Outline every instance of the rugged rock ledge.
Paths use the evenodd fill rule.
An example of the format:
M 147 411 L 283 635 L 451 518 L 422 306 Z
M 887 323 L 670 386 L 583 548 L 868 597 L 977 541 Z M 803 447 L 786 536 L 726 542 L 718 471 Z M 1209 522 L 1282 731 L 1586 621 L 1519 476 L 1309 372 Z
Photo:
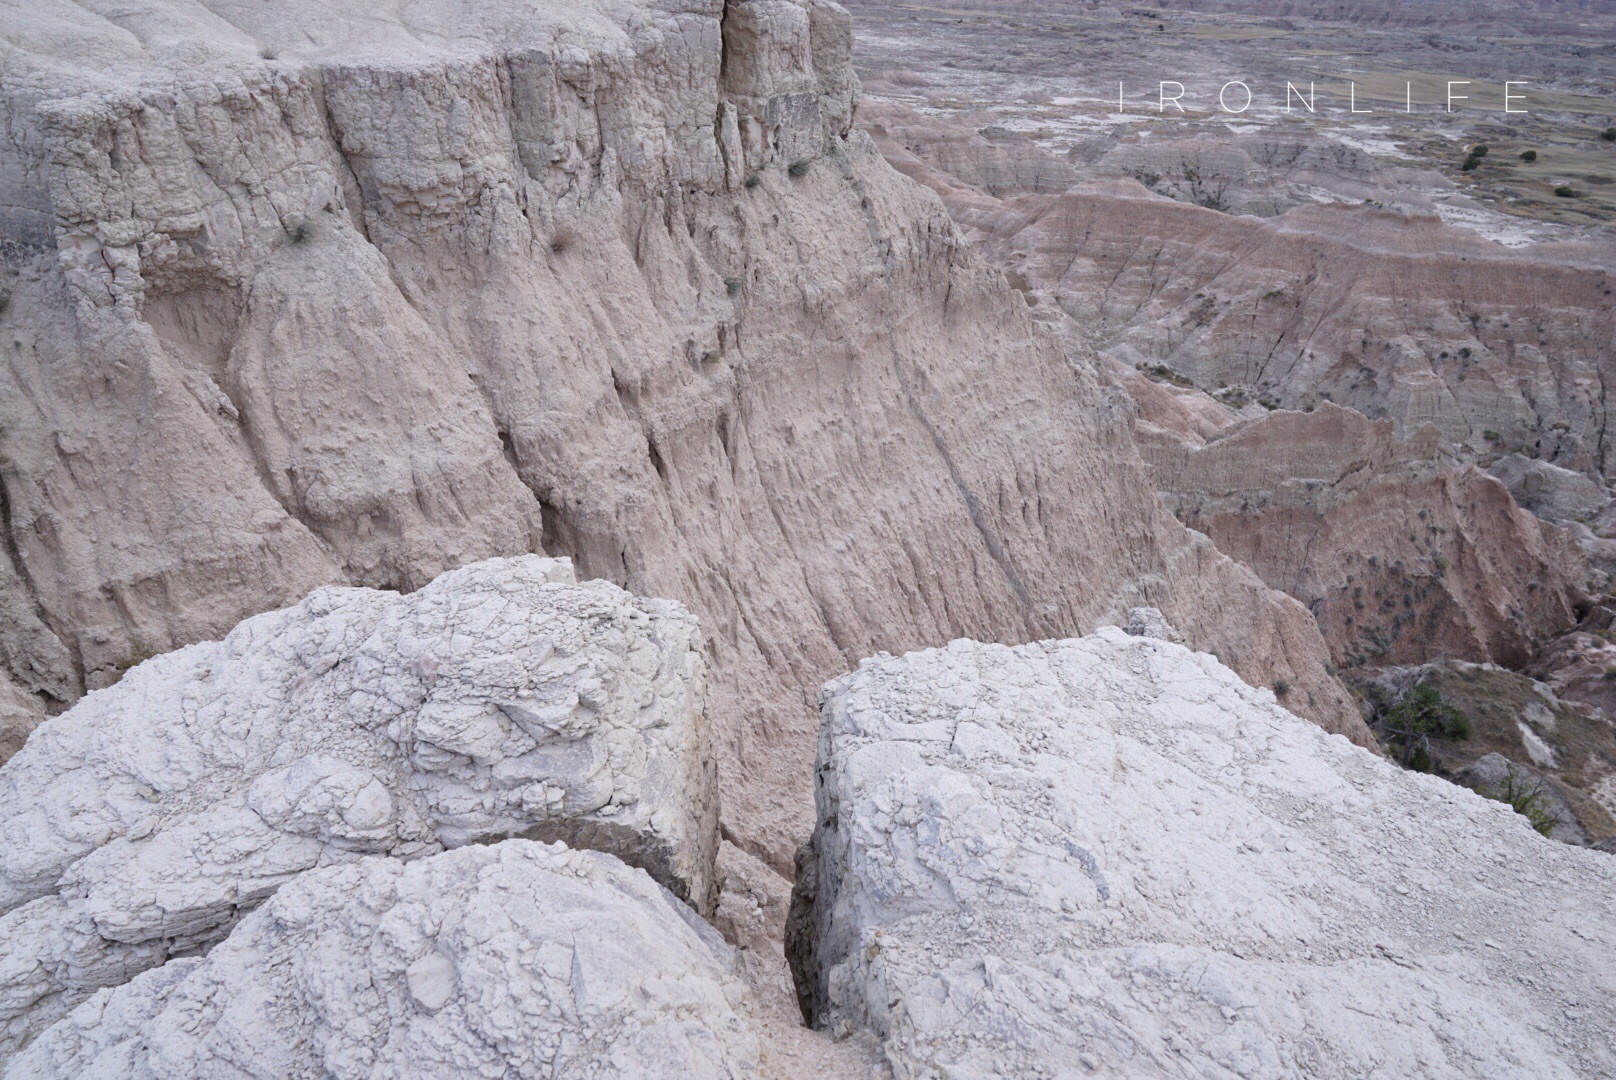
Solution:
M 807 1013 L 836 1032 L 874 1026 L 899 1078 L 1019 1076 L 1247 1076 L 1589 1077 L 1616 1074 L 1616 1023 L 1605 1006 L 1616 984 L 1616 859 L 1542 838 L 1512 809 L 1430 776 L 1409 773 L 1299 721 L 1208 656 L 1108 627 L 1088 638 L 1010 648 L 965 642 L 902 657 L 877 657 L 826 688 L 818 774 L 819 827 L 794 909 L 792 946 Z
M 634 598 L 602 580 L 574 586 L 567 562 L 531 556 L 464 567 L 407 596 L 350 588 L 323 588 L 295 607 L 250 618 L 221 642 L 199 644 L 153 659 L 39 728 L 0 774 L 0 1053 L 17 1047 L 95 990 L 221 940 L 242 915 L 303 871 L 376 853 L 412 859 L 466 844 L 523 836 L 609 851 L 646 870 L 706 915 L 716 908 L 717 791 L 698 627 L 676 603 Z
M 551 1077 L 730 1080 L 758 1077 L 759 1041 L 743 1012 L 747 994 L 734 972 L 733 952 L 712 929 L 645 875 L 607 855 L 513 840 L 490 847 L 467 848 L 411 863 L 379 858 L 306 873 L 249 916 L 205 957 L 178 959 L 88 1001 L 14 1059 L 4 1073 L 7 1080 L 331 1076 L 385 1075 L 400 1080 L 489 1075 L 525 1080 Z
M 677 597 L 703 620 L 730 834 L 782 872 L 809 824 L 815 688 L 862 656 L 969 636 L 1010 642 L 1080 632 L 1147 604 L 1254 682 L 1294 686 L 1286 704 L 1331 729 L 1369 738 L 1307 613 L 1188 533 L 1160 508 L 1129 437 L 1126 411 L 1099 383 L 1087 352 L 1032 322 L 1020 294 L 966 248 L 937 198 L 892 171 L 853 123 L 850 18 L 824 0 L 424 3 L 401 13 L 300 0 L 269 5 L 161 0 L 115 15 L 58 0 L 13 13 L 1 90 L 0 209 L 9 304 L 0 316 L 0 362 L 17 392 L 0 395 L 0 652 L 14 681 L 56 711 L 145 656 L 223 634 L 239 620 L 333 582 L 410 589 L 472 559 L 542 550 L 640 594 Z

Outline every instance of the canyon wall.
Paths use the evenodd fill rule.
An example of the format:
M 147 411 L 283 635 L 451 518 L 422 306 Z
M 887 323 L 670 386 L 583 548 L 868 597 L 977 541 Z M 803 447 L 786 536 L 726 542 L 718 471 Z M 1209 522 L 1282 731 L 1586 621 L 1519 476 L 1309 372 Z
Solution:
M 1020 275 L 1107 345 L 1128 347 L 1213 392 L 1224 390 L 1297 410 L 1329 400 L 1411 432 L 1428 423 L 1482 464 L 1516 451 L 1603 479 L 1616 463 L 1616 445 L 1606 437 L 1616 326 L 1616 266 L 1608 243 L 1565 241 L 1509 249 L 1427 214 L 1417 215 L 1340 202 L 1296 207 L 1276 218 L 1244 216 L 1155 194 L 1130 178 L 1059 183 L 1065 162 L 1008 133 L 993 140 L 960 124 L 883 102 L 863 115 L 894 166 L 939 191 L 952 214 L 995 262 Z
M 822 0 L 665 0 L 616 4 L 416 4 L 408 17 L 304 2 L 265 6 L 159 3 L 116 15 L 63 1 L 9 17 L 0 184 L 8 304 L 0 315 L 0 487 L 6 544 L 0 555 L 0 653 L 12 681 L 54 712 L 149 654 L 223 633 L 240 619 L 333 581 L 407 590 L 472 559 L 542 550 L 641 594 L 678 598 L 699 616 L 706 642 L 726 831 L 780 869 L 810 825 L 816 688 L 861 656 L 970 636 L 1013 642 L 1084 631 L 1140 605 L 1158 606 L 1193 646 L 1214 651 L 1252 682 L 1291 684 L 1287 704 L 1330 729 L 1368 740 L 1309 614 L 1178 524 L 1159 504 L 1131 439 L 1125 399 L 1100 385 L 1091 352 L 1032 318 L 1022 296 L 968 247 L 935 195 L 895 173 L 852 122 L 858 95 L 847 12 Z

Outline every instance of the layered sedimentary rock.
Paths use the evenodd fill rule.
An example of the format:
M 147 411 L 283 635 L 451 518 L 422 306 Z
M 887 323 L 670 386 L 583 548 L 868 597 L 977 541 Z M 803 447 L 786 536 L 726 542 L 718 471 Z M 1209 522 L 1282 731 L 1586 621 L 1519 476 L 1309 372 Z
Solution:
M 294 608 L 253 617 L 220 642 L 202 643 L 150 660 L 40 727 L 0 774 L 0 1049 L 13 1049 L 97 989 L 219 940 L 243 914 L 303 871 L 376 853 L 407 858 L 516 835 L 606 850 L 644 868 L 704 914 L 716 905 L 717 792 L 697 622 L 673 602 L 634 598 L 602 580 L 573 585 L 567 562 L 529 556 L 464 567 L 407 596 L 356 588 L 322 588 Z
M 883 102 L 868 118 L 890 162 L 940 192 L 952 215 L 980 241 L 986 254 L 1086 327 L 1104 344 L 1128 346 L 1210 391 L 1233 390 L 1295 409 L 1331 400 L 1413 432 L 1428 422 L 1483 463 L 1516 451 L 1592 476 L 1608 474 L 1616 460 L 1603 434 L 1610 419 L 1603 385 L 1613 376 L 1611 340 L 1616 339 L 1616 259 L 1608 242 L 1559 242 L 1511 250 L 1430 216 L 1338 203 L 1298 206 L 1272 219 L 1238 215 L 1213 192 L 1174 192 L 1184 201 L 1153 193 L 1133 179 L 1084 179 L 1053 192 L 1046 183 L 1017 190 L 979 163 L 993 156 L 992 140 L 958 125 Z M 1023 139 L 1017 143 L 1018 175 L 1046 176 L 1023 160 L 1043 153 Z M 1206 173 L 1187 160 L 1181 180 Z
M 794 914 L 805 1001 L 818 1023 L 839 1031 L 871 1023 L 883 1037 L 896 1076 L 1149 1075 L 1520 1077 L 1606 1076 L 1616 1070 L 1616 1024 L 1601 1003 L 1616 989 L 1616 859 L 1545 840 L 1514 810 L 1431 776 L 1410 773 L 1299 721 L 1206 654 L 1105 628 L 1088 638 L 1010 648 L 965 642 L 902 657 L 877 658 L 827 687 L 823 710 L 815 868 Z
M 246 614 L 288 603 L 321 582 L 411 588 L 464 561 L 543 550 L 638 593 L 680 598 L 704 624 L 731 835 L 782 871 L 809 823 L 814 688 L 861 655 L 970 635 L 1012 641 L 1080 631 L 1146 604 L 1254 681 L 1297 686 L 1287 704 L 1330 728 L 1367 737 L 1306 614 L 1181 528 L 1158 507 L 1128 436 L 1126 413 L 1099 385 L 1081 349 L 1034 325 L 1022 297 L 970 251 L 934 196 L 894 173 L 851 121 L 857 98 L 846 12 L 822 0 L 415 5 L 404 15 L 321 4 L 156 3 L 115 17 L 56 0 L 10 21 L 1 163 L 8 305 L 0 316 L 5 372 L 18 392 L 0 395 L 0 473 L 7 542 L 0 567 L 0 646 L 14 681 L 56 709 L 153 652 L 221 634 Z
M 1221 550 L 1249 565 L 1269 584 L 1306 603 L 1329 641 L 1338 664 L 1417 663 L 1435 657 L 1523 665 L 1540 645 L 1576 625 L 1590 588 L 1601 584 L 1571 537 L 1520 508 L 1496 479 L 1445 454 L 1433 426 L 1401 439 L 1390 424 L 1326 403 L 1310 413 L 1279 411 L 1225 425 L 1204 437 L 1166 409 L 1145 407 L 1136 426 L 1136 439 L 1166 502 L 1183 522 L 1209 535 Z
M 448 1076 L 737 1079 L 758 1077 L 759 1042 L 742 1012 L 747 994 L 733 971 L 733 953 L 710 927 L 643 873 L 601 853 L 512 840 L 492 846 L 461 849 L 410 863 L 379 858 L 307 872 L 250 915 L 204 957 L 177 959 L 87 1001 L 13 1059 L 4 1074 L 9 1079 L 373 1075 L 426 1080 Z

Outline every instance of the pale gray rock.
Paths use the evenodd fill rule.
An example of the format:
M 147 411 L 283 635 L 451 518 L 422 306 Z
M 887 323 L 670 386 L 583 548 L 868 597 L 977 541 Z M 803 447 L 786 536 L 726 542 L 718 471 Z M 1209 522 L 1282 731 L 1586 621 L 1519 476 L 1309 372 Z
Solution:
M 567 560 L 528 557 L 479 563 L 447 574 L 410 596 L 355 588 L 322 588 L 295 607 L 250 618 L 220 642 L 201 643 L 148 661 L 39 728 L 0 774 L 0 1047 L 14 1048 L 95 989 L 221 939 L 240 916 L 304 870 L 373 853 L 409 857 L 515 835 L 607 850 L 644 869 L 706 914 L 716 903 L 717 797 L 697 621 L 673 601 L 638 599 L 603 581 L 574 584 Z
M 1605 1005 L 1616 988 L 1616 860 L 1542 838 L 1513 810 L 1431 776 L 1410 773 L 1296 719 L 1209 656 L 1105 627 L 1089 638 L 1008 647 L 957 641 L 946 648 L 869 661 L 824 690 L 818 813 L 812 911 L 794 913 L 794 955 L 815 1020 L 837 1032 L 873 1025 L 900 1080 L 1004 1076 L 1564 1078 L 1616 1075 L 1616 1020 Z
M 746 1013 L 747 993 L 736 975 L 733 952 L 711 928 L 646 874 L 600 853 L 512 839 L 492 846 L 473 846 L 411 862 L 378 857 L 304 873 L 250 915 L 204 957 L 177 959 L 87 1000 L 10 1061 L 6 1080 L 218 1080 L 266 1077 L 386 1077 L 401 1080 L 465 1077 L 737 1080 L 758 1076 L 758 1041 Z
M 1551 463 L 1512 452 L 1489 465 L 1488 472 L 1505 485 L 1518 504 L 1545 520 L 1561 524 L 1573 521 L 1585 521 L 1597 516 L 1612 501 L 1604 487 L 1587 476 Z
M 1131 636 L 1147 637 L 1182 644 L 1183 638 L 1166 619 L 1159 609 L 1146 607 L 1130 609 L 1124 631 Z

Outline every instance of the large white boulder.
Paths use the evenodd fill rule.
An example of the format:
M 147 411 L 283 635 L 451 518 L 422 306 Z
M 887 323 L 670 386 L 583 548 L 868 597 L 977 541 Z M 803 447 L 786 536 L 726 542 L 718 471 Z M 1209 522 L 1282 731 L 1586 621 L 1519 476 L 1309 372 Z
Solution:
M 1409 773 L 1293 717 L 1205 654 L 1106 628 L 1091 637 L 1011 648 L 964 642 L 899 658 L 879 657 L 825 688 L 818 779 L 817 865 L 799 886 L 791 943 L 808 1009 L 835 1031 L 873 1024 L 899 1078 L 1074 1077 L 1078 1076 L 1564 1078 L 1616 1075 L 1616 859 L 1545 840 L 1509 808 L 1433 777 Z
M 454 1077 L 738 1080 L 757 1075 L 758 1050 L 730 949 L 699 917 L 643 873 L 601 853 L 513 840 L 490 846 L 472 846 L 414 862 L 377 858 L 305 873 L 245 919 L 205 957 L 177 959 L 82 1004 L 9 1062 L 6 1080 L 168 1080 L 276 1077 L 431 1079 Z
M 533 556 L 480 563 L 449 573 L 411 595 L 350 588 L 322 588 L 292 608 L 249 618 L 225 638 L 154 658 L 40 727 L 0 773 L 0 1052 L 13 1049 L 92 991 L 223 938 L 241 915 L 301 872 L 378 853 L 408 858 L 515 835 L 607 850 L 642 868 L 704 913 L 714 908 L 717 799 L 697 621 L 674 602 L 637 598 L 601 580 L 573 585 L 570 563 Z

